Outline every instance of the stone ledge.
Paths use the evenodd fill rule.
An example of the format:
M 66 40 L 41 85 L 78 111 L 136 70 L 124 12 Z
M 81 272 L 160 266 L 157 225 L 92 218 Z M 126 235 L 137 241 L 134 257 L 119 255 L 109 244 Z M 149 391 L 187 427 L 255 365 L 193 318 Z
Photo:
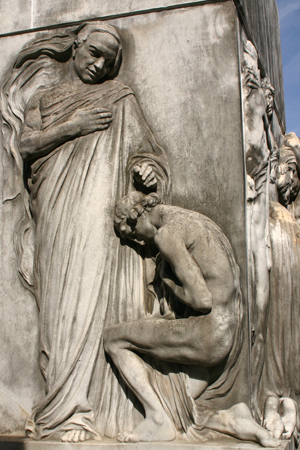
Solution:
M 202 443 L 200 444 L 188 443 L 178 440 L 170 442 L 136 443 L 120 443 L 115 439 L 104 438 L 102 441 L 89 441 L 81 443 L 62 443 L 58 441 L 33 441 L 27 438 L 0 436 L 0 450 L 87 450 L 148 450 L 256 450 L 264 448 L 252 442 L 242 442 L 232 438 L 225 437 L 221 440 Z M 292 441 L 283 441 L 277 450 L 294 450 L 295 448 Z
M 31 22 L 27 21 L 26 24 L 16 19 L 11 23 L 10 28 L 6 27 L 0 30 L 0 37 L 10 34 L 27 32 L 35 30 L 84 21 L 93 19 L 102 20 L 111 20 L 117 18 L 167 10 L 199 5 L 205 3 L 220 3 L 228 0 L 130 0 L 125 0 L 121 2 L 118 0 L 105 0 L 100 3 L 99 0 L 68 0 L 63 1 L 59 0 L 50 0 L 46 2 L 43 0 L 35 0 L 32 6 L 31 15 Z M 7 19 L 8 11 L 4 19 Z M 0 11 L 0 22 L 2 14 Z

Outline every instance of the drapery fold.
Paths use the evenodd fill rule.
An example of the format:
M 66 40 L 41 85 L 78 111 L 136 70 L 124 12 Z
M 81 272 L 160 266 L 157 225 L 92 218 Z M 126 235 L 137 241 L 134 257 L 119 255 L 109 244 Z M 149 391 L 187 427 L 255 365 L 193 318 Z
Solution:
M 105 327 L 115 323 L 141 318 L 147 314 L 144 304 L 143 260 L 135 249 L 122 244 L 113 227 L 114 208 L 116 201 L 134 187 L 132 170 L 135 164 L 146 162 L 151 165 L 158 179 L 159 190 L 162 195 L 168 190 L 168 175 L 167 162 L 163 151 L 156 143 L 144 119 L 131 90 L 116 81 L 108 81 L 100 85 L 85 85 L 73 92 L 72 87 L 60 86 L 45 92 L 40 101 L 43 129 L 66 120 L 78 108 L 88 106 L 108 108 L 113 113 L 113 121 L 108 130 L 97 132 L 71 140 L 58 147 L 49 154 L 34 161 L 31 166 L 31 177 L 28 181 L 30 196 L 30 209 L 35 226 L 33 277 L 34 290 L 40 310 L 40 359 L 41 369 L 46 381 L 46 397 L 33 411 L 27 422 L 26 428 L 29 436 L 38 440 L 58 431 L 83 428 L 96 437 L 102 434 L 114 436 L 127 425 L 132 426 L 134 406 L 128 398 L 127 390 L 106 359 L 102 344 L 102 334 Z

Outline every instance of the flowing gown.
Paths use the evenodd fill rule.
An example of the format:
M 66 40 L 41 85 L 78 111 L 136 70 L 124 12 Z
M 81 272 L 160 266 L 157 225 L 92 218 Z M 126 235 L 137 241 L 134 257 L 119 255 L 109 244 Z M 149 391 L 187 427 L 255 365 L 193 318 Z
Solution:
M 276 202 L 270 202 L 270 232 L 272 248 L 273 262 L 270 280 L 270 299 L 266 340 L 266 355 L 260 388 L 261 410 L 264 406 L 264 403 L 269 396 L 274 396 L 278 398 L 287 397 L 294 399 L 299 407 L 299 399 L 300 385 L 299 381 L 300 359 L 300 328 L 299 324 L 300 304 L 300 227 L 285 207 Z
M 36 229 L 35 238 L 34 273 L 35 293 L 40 311 L 40 359 L 41 369 L 46 381 L 46 396 L 28 418 L 26 427 L 28 436 L 38 439 L 66 430 L 83 428 L 96 437 L 100 435 L 116 436 L 118 432 L 132 427 L 134 423 L 134 402 L 116 371 L 107 359 L 103 349 L 102 338 L 103 330 L 109 325 L 130 320 L 139 319 L 147 315 L 144 301 L 143 260 L 135 249 L 123 244 L 116 234 L 113 225 L 114 208 L 117 200 L 134 188 L 132 169 L 137 164 L 148 162 L 158 178 L 158 189 L 163 196 L 168 184 L 167 162 L 163 151 L 156 143 L 144 119 L 131 90 L 117 81 L 107 81 L 99 85 L 82 84 L 80 89 L 67 85 L 62 85 L 44 93 L 41 100 L 42 130 L 65 121 L 76 109 L 90 105 L 107 108 L 113 113 L 113 121 L 109 129 L 70 140 L 54 149 L 51 153 L 34 161 L 31 166 L 31 177 L 29 181 L 30 205 Z

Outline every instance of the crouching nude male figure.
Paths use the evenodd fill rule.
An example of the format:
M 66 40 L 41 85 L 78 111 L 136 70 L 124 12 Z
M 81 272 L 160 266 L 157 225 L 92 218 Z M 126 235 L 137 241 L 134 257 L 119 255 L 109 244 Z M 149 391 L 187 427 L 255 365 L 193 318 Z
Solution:
M 212 381 L 211 377 L 212 369 L 226 359 L 232 349 L 236 329 L 240 324 L 237 316 L 237 296 L 240 292 L 237 267 L 230 244 L 225 236 L 216 224 L 202 214 L 177 207 L 160 204 L 156 193 L 145 195 L 136 191 L 121 200 L 116 206 L 115 225 L 122 237 L 145 243 L 154 243 L 160 252 L 161 256 L 171 267 L 174 277 L 162 277 L 179 301 L 186 306 L 187 314 L 182 319 L 149 318 L 123 323 L 108 327 L 104 333 L 104 350 L 109 354 L 124 380 L 143 405 L 145 412 L 145 419 L 131 432 L 121 433 L 118 438 L 121 442 L 154 441 L 166 441 L 175 439 L 176 434 L 175 426 L 165 411 L 149 381 L 144 360 L 138 355 L 145 354 L 159 360 L 200 367 L 198 375 L 190 379 L 190 391 L 192 399 L 197 399 Z M 240 403 L 225 411 L 218 411 L 212 414 L 206 423 L 206 427 L 246 440 L 253 440 L 265 446 L 277 446 L 278 442 L 271 438 L 269 432 L 255 423 L 247 406 Z

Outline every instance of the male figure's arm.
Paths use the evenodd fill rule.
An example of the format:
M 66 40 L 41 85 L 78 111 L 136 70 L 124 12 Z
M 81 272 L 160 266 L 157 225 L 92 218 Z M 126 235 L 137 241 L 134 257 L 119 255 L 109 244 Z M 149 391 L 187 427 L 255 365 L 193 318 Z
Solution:
M 173 226 L 164 225 L 159 230 L 154 239 L 155 243 L 160 251 L 163 258 L 167 260 L 171 266 L 174 273 L 182 285 L 182 288 L 174 283 L 170 280 L 169 286 L 181 301 L 195 310 L 207 313 L 212 309 L 212 295 L 209 290 L 201 270 L 199 266 L 187 249 L 183 238 L 180 232 Z

